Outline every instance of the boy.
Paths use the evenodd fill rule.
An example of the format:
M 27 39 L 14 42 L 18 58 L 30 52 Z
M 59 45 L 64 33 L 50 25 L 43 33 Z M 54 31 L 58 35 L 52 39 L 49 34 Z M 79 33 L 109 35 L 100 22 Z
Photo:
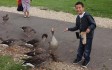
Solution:
M 96 24 L 92 16 L 88 13 L 84 11 L 84 4 L 81 2 L 77 2 L 75 5 L 75 9 L 78 14 L 77 18 L 76 19 L 76 26 L 71 28 L 66 28 L 65 31 L 74 31 L 79 30 L 80 32 L 80 42 L 78 50 L 77 58 L 72 62 L 75 63 L 79 63 L 82 59 L 83 55 L 84 56 L 84 60 L 82 64 L 83 67 L 86 67 L 88 64 L 90 60 L 90 55 L 92 46 L 92 42 L 94 33 L 94 29 L 96 28 Z M 82 42 L 85 41 L 87 42 Z M 87 37 L 84 37 L 85 36 Z

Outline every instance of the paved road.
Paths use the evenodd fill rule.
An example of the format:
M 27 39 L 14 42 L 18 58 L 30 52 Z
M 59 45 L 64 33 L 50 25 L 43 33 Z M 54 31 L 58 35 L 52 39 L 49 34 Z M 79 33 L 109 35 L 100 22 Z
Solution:
M 57 39 L 59 42 L 59 47 L 58 51 L 60 59 L 61 59 L 66 62 L 68 63 L 72 63 L 72 62 L 75 57 L 77 53 L 78 43 L 79 45 L 79 40 L 77 40 L 75 36 L 75 32 L 66 32 L 62 31 L 67 27 L 70 27 L 75 25 L 67 22 L 64 22 L 55 20 L 47 19 L 36 17 L 25 18 L 24 19 L 22 15 L 11 13 L 9 13 L 10 19 L 7 23 L 7 24 L 4 25 L 0 24 L 0 36 L 6 38 L 26 38 L 22 32 L 20 28 L 21 26 L 25 26 L 25 25 L 33 27 L 37 32 L 37 35 L 34 37 L 40 37 L 42 33 L 48 33 L 49 35 L 49 39 L 51 38 L 51 34 L 50 31 L 51 27 L 54 27 L 55 29 L 55 35 Z M 112 51 L 111 53 L 112 49 L 112 30 L 110 29 L 101 28 L 97 27 L 96 31 L 95 29 L 95 34 L 93 44 L 91 56 L 91 61 L 88 67 L 89 67 L 89 70 L 102 70 L 103 66 L 103 65 L 107 65 L 105 66 L 110 70 L 112 69 Z M 3 16 L 5 14 L 9 12 L 4 12 L 0 11 L 0 16 Z M 2 22 L 2 18 L 0 17 L 0 22 Z

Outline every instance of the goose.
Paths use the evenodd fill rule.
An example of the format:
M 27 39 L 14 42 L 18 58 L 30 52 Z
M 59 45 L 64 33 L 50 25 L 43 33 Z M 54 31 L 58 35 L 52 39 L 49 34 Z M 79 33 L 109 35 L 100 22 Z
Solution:
M 42 40 L 43 42 L 48 38 L 48 34 L 45 34 L 45 32 L 42 36 Z
M 23 64 L 24 65 L 28 66 L 26 65 L 31 64 L 29 66 L 33 67 L 32 66 L 34 67 L 39 66 L 40 68 L 41 64 L 42 64 L 49 59 L 50 55 L 48 53 L 44 52 L 42 53 L 29 58 L 23 59 L 22 60 L 24 61 Z
M 32 57 L 43 53 L 47 51 L 46 50 L 42 48 L 38 48 L 38 49 L 25 53 L 27 56 L 31 56 Z
M 42 36 L 42 40 L 41 41 L 37 41 L 37 42 L 34 40 L 29 41 L 28 44 L 30 44 L 34 45 L 33 51 L 31 51 L 27 53 L 26 54 L 26 55 L 31 56 L 36 56 L 34 55 L 39 54 L 45 51 L 44 49 L 46 48 L 45 42 L 48 36 L 47 34 L 43 34 Z
M 29 46 L 27 45 L 29 45 L 33 47 L 36 47 L 36 44 L 39 43 L 39 39 L 33 39 L 28 41 L 27 41 L 25 45 Z
M 14 42 L 13 46 L 21 46 L 25 47 L 26 41 L 25 39 L 15 39 Z
M 4 39 L 0 37 L 0 47 L 10 47 L 6 44 L 2 44 L 3 40 Z
M 15 41 L 15 39 L 9 39 L 5 40 L 2 40 L 1 44 L 5 44 L 9 46 L 13 45 Z
M 58 47 L 58 42 L 54 35 L 54 28 L 52 28 L 51 30 L 52 38 L 50 43 L 49 41 L 49 50 L 54 51 L 56 51 Z
M 49 46 L 48 50 L 49 48 L 49 53 L 51 57 L 52 60 L 56 62 L 60 60 L 57 59 L 56 51 L 58 47 L 58 42 L 55 36 L 54 35 L 54 28 L 52 28 L 51 30 L 52 38 L 50 43 L 49 41 Z
M 38 42 L 37 48 L 44 48 L 45 49 L 47 47 L 46 40 L 48 38 L 48 34 L 43 34 L 42 36 L 42 40 L 41 40 L 39 44 Z
M 6 23 L 9 19 L 9 15 L 7 14 L 1 18 L 3 18 L 3 23 Z
M 43 43 L 44 41 L 45 43 L 46 38 L 47 40 L 48 34 L 42 34 L 42 38 L 41 36 L 42 40 L 41 41 L 38 39 L 33 39 L 29 41 L 26 42 L 26 45 L 34 45 L 32 46 L 36 47 Z
M 32 27 L 28 26 L 24 26 L 20 28 L 24 31 L 24 32 L 27 37 L 30 37 L 36 34 L 36 32 Z

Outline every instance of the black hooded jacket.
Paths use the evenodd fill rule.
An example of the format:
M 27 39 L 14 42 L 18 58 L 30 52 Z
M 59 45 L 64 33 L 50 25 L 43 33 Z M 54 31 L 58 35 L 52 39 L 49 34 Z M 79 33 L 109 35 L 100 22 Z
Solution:
M 87 38 L 93 38 L 94 32 L 95 27 L 96 29 L 96 24 L 94 19 L 89 13 L 85 12 L 83 17 L 81 18 L 80 19 L 79 14 L 76 19 L 76 23 L 75 27 L 69 28 L 68 27 L 68 31 L 73 31 L 80 30 L 80 32 L 85 32 L 87 29 L 88 27 L 90 30 L 89 34 L 88 32 L 87 34 Z

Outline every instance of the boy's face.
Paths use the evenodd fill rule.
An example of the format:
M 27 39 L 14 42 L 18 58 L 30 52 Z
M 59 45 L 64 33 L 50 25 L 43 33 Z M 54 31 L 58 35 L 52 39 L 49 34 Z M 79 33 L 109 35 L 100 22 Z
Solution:
M 76 5 L 75 8 L 75 9 L 78 14 L 82 14 L 84 11 L 84 7 L 81 6 L 83 5 L 78 4 L 80 5 Z

